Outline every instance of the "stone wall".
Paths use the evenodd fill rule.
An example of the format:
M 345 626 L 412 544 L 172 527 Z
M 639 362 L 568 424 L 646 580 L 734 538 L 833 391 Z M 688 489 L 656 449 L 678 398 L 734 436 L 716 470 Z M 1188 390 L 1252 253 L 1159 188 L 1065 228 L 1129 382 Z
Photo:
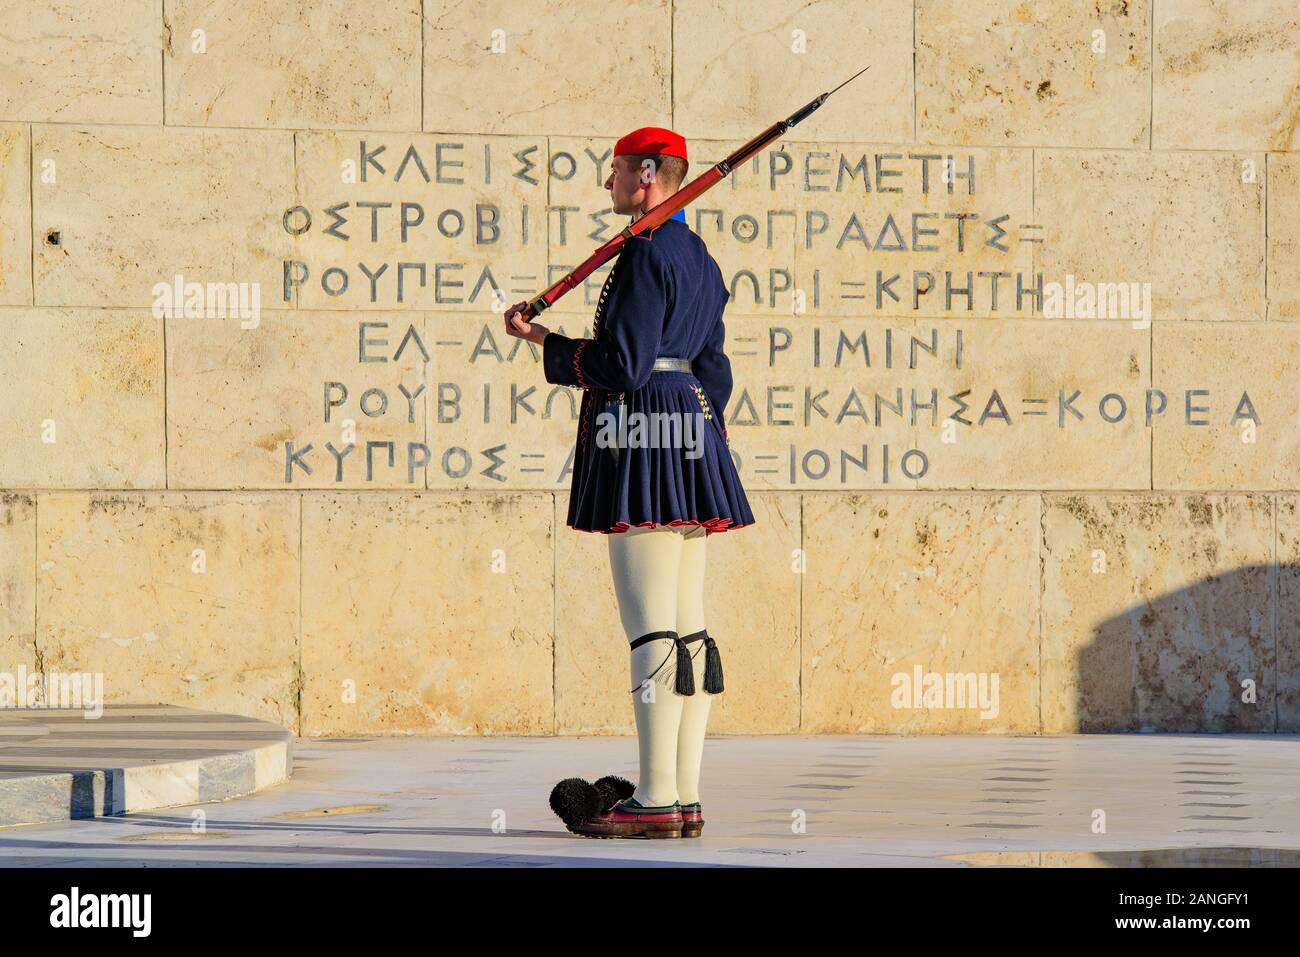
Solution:
M 723 653 L 728 691 L 715 703 L 712 732 L 1004 732 L 1097 730 L 1300 731 L 1300 393 L 1286 377 L 1300 357 L 1300 11 L 1293 0 L 825 0 L 628 0 L 622 3 L 440 0 L 9 0 L 0 50 L 0 620 L 0 669 L 102 672 L 109 702 L 166 702 L 266 717 L 307 735 L 633 733 L 625 649 L 602 538 L 565 528 L 577 393 L 545 383 L 538 349 L 503 334 L 502 305 L 536 294 L 624 224 L 601 187 L 614 139 L 638 125 L 669 125 L 689 137 L 693 175 L 867 63 L 871 69 L 790 134 L 687 209 L 732 288 L 726 331 L 737 385 L 725 419 L 758 525 L 709 538 L 709 623 Z M 568 335 L 586 335 L 603 268 L 543 320 Z M 931 693 L 931 676 L 965 675 L 998 692 L 994 708 Z

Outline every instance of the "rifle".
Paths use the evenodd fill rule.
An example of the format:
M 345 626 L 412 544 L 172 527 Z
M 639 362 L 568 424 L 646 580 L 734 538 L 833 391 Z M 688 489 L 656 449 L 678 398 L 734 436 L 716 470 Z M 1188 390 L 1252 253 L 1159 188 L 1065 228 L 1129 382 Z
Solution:
M 533 299 L 528 301 L 523 309 L 516 313 L 507 313 L 506 318 L 516 315 L 524 322 L 530 321 L 576 287 L 599 267 L 617 255 L 628 240 L 657 227 L 720 181 L 726 176 L 813 113 L 834 93 L 871 67 L 867 66 L 832 90 L 821 94 L 786 119 L 779 120 L 682 188 L 658 204 L 594 251 L 583 263 Z

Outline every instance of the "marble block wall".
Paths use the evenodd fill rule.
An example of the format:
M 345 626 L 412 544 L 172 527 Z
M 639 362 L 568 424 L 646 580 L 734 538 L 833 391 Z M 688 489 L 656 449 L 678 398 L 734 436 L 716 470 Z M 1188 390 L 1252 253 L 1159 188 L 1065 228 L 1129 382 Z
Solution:
M 634 734 L 627 660 L 603 539 L 565 527 L 579 393 L 544 382 L 539 349 L 505 334 L 500 312 L 560 278 L 624 225 L 602 188 L 615 138 L 640 125 L 669 125 L 689 137 L 693 176 L 866 64 L 872 69 L 686 210 L 732 290 L 725 323 L 736 386 L 724 418 L 758 524 L 709 538 L 707 613 L 727 674 L 712 733 L 1063 733 L 1079 731 L 1300 731 L 1300 392 L 1287 376 L 1300 365 L 1300 9 L 1293 0 L 675 0 L 294 0 L 8 0 L 0 69 L 0 672 L 101 673 L 108 702 L 163 702 L 270 718 L 302 734 Z M 587 336 L 605 268 L 546 313 L 549 328 Z

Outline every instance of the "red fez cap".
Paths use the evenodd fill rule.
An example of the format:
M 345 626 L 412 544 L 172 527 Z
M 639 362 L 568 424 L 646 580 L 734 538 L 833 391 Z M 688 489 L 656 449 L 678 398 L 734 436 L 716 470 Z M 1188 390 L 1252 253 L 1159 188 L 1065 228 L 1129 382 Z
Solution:
M 688 159 L 685 138 L 671 130 L 655 127 L 644 127 L 628 134 L 618 140 L 612 155 L 667 155 Z

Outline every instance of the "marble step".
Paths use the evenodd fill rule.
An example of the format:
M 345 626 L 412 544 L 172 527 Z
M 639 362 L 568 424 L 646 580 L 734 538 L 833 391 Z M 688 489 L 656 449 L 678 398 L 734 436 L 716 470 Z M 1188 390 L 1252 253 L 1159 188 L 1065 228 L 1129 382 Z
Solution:
M 98 718 L 80 710 L 6 709 L 0 712 L 0 827 L 96 817 L 222 800 L 258 791 L 285 782 L 292 772 L 293 733 L 264 720 L 163 705 L 106 705 Z

